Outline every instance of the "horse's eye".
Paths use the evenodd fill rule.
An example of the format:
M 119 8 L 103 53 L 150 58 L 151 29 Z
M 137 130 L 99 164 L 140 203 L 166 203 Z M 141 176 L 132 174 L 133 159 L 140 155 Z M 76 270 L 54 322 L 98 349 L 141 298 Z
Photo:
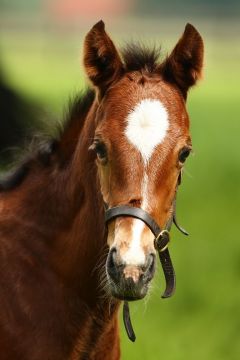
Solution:
M 184 148 L 180 150 L 179 155 L 179 161 L 182 163 L 184 163 L 189 155 L 191 151 L 191 148 L 187 147 L 184 147 Z
M 101 143 L 97 143 L 99 144 L 96 144 L 95 150 L 100 160 L 101 159 L 106 159 L 107 153 L 105 144 Z
M 107 159 L 107 150 L 106 145 L 102 142 L 98 140 L 94 140 L 93 144 L 91 145 L 89 149 L 95 151 L 99 160 L 102 162 L 106 163 Z

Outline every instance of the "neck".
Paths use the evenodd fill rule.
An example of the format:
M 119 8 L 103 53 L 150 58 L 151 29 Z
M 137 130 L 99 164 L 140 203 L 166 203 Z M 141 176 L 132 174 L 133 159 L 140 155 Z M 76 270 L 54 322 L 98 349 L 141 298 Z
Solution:
M 60 233 L 56 243 L 59 254 L 57 258 L 62 259 L 64 253 L 64 268 L 61 260 L 59 266 L 66 277 L 70 280 L 75 282 L 80 291 L 86 292 L 86 288 L 90 287 L 89 278 L 93 284 L 92 288 L 97 289 L 99 286 L 99 272 L 104 269 L 106 251 L 106 242 L 103 203 L 98 183 L 95 163 L 92 155 L 88 150 L 94 135 L 94 121 L 93 116 L 94 104 L 86 119 L 77 145 L 70 164 L 65 171 L 66 184 L 65 187 L 69 205 L 64 207 L 64 211 L 69 211 L 71 208 L 71 218 L 66 230 Z M 93 295 L 91 290 L 91 298 Z
M 94 158 L 88 149 L 92 142 L 94 135 L 95 121 L 94 123 L 95 105 L 93 105 L 85 121 L 69 170 L 68 193 L 76 209 L 77 209 L 69 232 L 62 235 L 62 240 L 65 245 L 65 255 L 66 272 L 80 295 L 81 299 L 88 308 L 91 314 L 91 325 L 89 326 L 91 345 L 94 341 L 99 349 L 104 348 L 109 346 L 109 342 L 114 344 L 115 358 L 118 358 L 119 347 L 118 342 L 117 310 L 120 302 L 110 302 L 110 298 L 107 298 L 100 287 L 102 274 L 105 274 L 105 267 L 107 251 L 103 201 L 97 176 L 97 171 Z M 107 353 L 103 352 L 102 358 L 107 359 L 112 353 L 113 349 L 108 349 Z M 76 348 L 78 352 L 77 344 Z
M 15 269 L 21 272 L 16 275 L 20 279 L 17 284 L 11 283 L 12 288 L 21 287 L 23 299 L 27 294 L 32 294 L 32 286 L 34 279 L 38 278 L 39 286 L 34 288 L 35 301 L 28 303 L 32 319 L 36 324 L 41 314 L 40 346 L 44 359 L 50 351 L 48 339 L 49 333 L 53 334 L 50 340 L 57 342 L 59 353 L 53 342 L 51 350 L 55 355 L 51 358 L 66 359 L 65 353 L 72 352 L 71 359 L 77 359 L 81 353 L 82 358 L 119 359 L 119 352 L 117 318 L 118 302 L 110 304 L 110 299 L 103 294 L 100 287 L 100 273 L 104 271 L 107 251 L 106 244 L 103 204 L 97 180 L 96 167 L 88 149 L 94 133 L 93 108 L 86 119 L 81 132 L 80 139 L 71 158 L 63 164 L 52 165 L 43 169 L 36 164 L 22 184 L 10 193 L 3 194 L 0 209 L 5 224 L 0 224 L 4 230 L 7 225 L 8 230 L 1 239 L 4 243 L 6 237 L 7 250 L 16 246 L 18 251 L 12 252 L 8 259 L 7 267 L 14 273 Z M 31 338 L 31 332 L 27 323 L 21 323 L 24 336 Z M 48 296 L 47 302 L 42 301 L 43 294 Z M 25 269 L 29 281 L 25 281 Z M 20 301 L 20 294 L 15 301 Z M 49 318 L 43 314 L 49 314 Z

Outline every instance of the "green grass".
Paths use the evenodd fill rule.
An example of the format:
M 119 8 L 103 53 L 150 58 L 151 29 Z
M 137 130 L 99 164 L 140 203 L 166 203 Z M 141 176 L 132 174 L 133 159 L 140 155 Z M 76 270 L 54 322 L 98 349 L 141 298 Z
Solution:
M 189 96 L 188 107 L 191 118 L 192 135 L 195 154 L 188 161 L 183 182 L 178 197 L 178 218 L 191 234 L 188 239 L 175 230 L 172 235 L 171 252 L 177 275 L 177 291 L 172 299 L 164 300 L 160 298 L 164 285 L 163 277 L 160 266 L 150 295 L 147 300 L 131 304 L 132 319 L 137 337 L 136 344 L 130 343 L 123 329 L 121 334 L 122 356 L 124 360 L 154 359 L 177 360 L 237 360 L 240 356 L 240 265 L 239 220 L 240 181 L 239 142 L 240 125 L 239 112 L 239 51 L 235 42 L 230 43 L 225 39 L 211 41 L 206 38 L 206 63 L 205 79 Z M 3 60 L 12 83 L 27 95 L 46 105 L 50 111 L 60 113 L 68 95 L 82 86 L 83 77 L 79 64 L 78 50 L 79 44 L 75 40 L 69 43 L 69 39 L 49 38 L 27 36 L 3 34 L 2 38 Z

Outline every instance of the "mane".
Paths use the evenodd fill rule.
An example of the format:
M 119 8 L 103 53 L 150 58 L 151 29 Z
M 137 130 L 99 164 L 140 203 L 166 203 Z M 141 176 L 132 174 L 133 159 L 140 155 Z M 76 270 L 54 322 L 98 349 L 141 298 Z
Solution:
M 80 128 L 80 130 L 84 122 L 84 119 L 88 112 L 95 98 L 95 90 L 91 88 L 87 88 L 87 89 L 77 94 L 73 97 L 69 99 L 68 106 L 66 113 L 66 115 L 59 133 L 60 140 L 61 138 L 72 125 L 73 123 L 77 121 Z
M 38 137 L 38 140 L 33 142 L 29 147 L 23 158 L 14 168 L 0 176 L 0 192 L 4 191 L 11 190 L 21 184 L 28 174 L 33 164 L 37 163 L 45 167 L 49 166 L 52 155 L 56 153 L 65 135 L 74 124 L 79 131 L 79 135 L 84 122 L 85 117 L 89 110 L 95 98 L 95 91 L 92 89 L 88 89 L 79 93 L 73 98 L 69 100 L 68 109 L 64 120 L 56 128 L 56 134 L 55 138 L 45 139 Z
M 139 71 L 144 70 L 152 74 L 156 70 L 159 65 L 159 60 L 161 51 L 160 47 L 156 47 L 150 48 L 140 43 L 129 43 L 123 48 L 121 52 L 125 65 L 126 71 Z
M 36 143 L 29 149 L 21 162 L 6 174 L 0 177 L 0 192 L 10 190 L 20 185 L 28 174 L 33 164 L 39 163 L 45 167 L 49 165 L 51 157 L 59 148 L 62 142 L 67 149 L 68 156 L 72 154 L 76 145 L 77 140 L 80 134 L 86 116 L 95 98 L 95 90 L 91 89 L 87 89 L 78 94 L 73 98 L 69 100 L 68 109 L 65 118 L 56 129 L 56 137 L 53 139 L 41 140 Z M 140 43 L 129 43 L 120 51 L 125 65 L 125 69 L 127 72 L 134 71 L 146 71 L 149 73 L 154 73 L 159 65 L 160 49 L 156 47 L 150 48 Z M 70 137 L 74 134 L 75 138 L 73 139 Z

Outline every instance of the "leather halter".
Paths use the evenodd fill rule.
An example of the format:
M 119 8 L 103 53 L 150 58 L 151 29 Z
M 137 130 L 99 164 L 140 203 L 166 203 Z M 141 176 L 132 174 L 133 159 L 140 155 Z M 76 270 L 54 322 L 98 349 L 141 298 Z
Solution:
M 186 235 L 189 235 L 185 230 L 178 225 L 176 217 L 176 200 L 174 197 L 173 206 L 173 215 L 167 223 L 165 229 L 161 230 L 160 226 L 156 222 L 147 212 L 140 208 L 127 206 L 118 206 L 111 208 L 106 209 L 105 214 L 105 222 L 107 223 L 113 219 L 121 216 L 130 217 L 136 218 L 142 220 L 149 228 L 155 236 L 154 243 L 154 247 L 158 252 L 160 260 L 163 270 L 165 278 L 166 283 L 166 287 L 164 292 L 161 298 L 166 298 L 170 297 L 174 294 L 176 283 L 175 273 L 168 248 L 168 245 L 170 240 L 170 236 L 169 232 L 171 228 L 173 222 L 179 230 Z M 134 342 L 136 338 L 131 322 L 129 309 L 128 302 L 124 300 L 123 313 L 123 319 L 126 331 L 130 340 Z
M 168 225 L 167 223 L 166 229 L 162 230 L 159 226 L 155 221 L 147 212 L 140 208 L 127 206 L 118 206 L 106 210 L 105 215 L 105 222 L 107 223 L 111 220 L 118 217 L 123 216 L 133 217 L 142 220 L 149 228 L 155 236 L 154 243 L 155 248 L 158 252 L 163 269 L 166 281 L 166 288 L 161 298 L 166 298 L 172 296 L 174 292 L 175 288 L 175 273 L 172 264 L 169 252 L 167 248 L 170 240 L 170 236 L 169 231 L 171 226 L 172 220 Z

